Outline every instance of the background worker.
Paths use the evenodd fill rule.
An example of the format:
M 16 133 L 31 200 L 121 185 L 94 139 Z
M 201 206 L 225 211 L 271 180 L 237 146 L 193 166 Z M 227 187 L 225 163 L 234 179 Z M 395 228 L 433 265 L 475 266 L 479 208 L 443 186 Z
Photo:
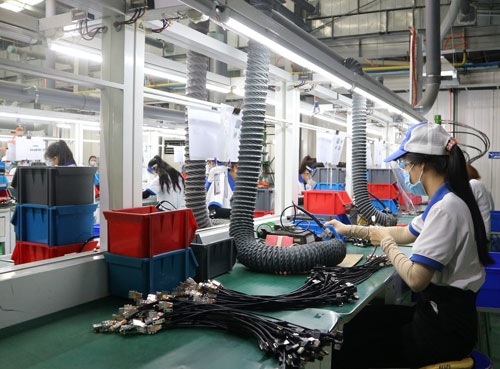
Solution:
M 73 156 L 71 150 L 65 141 L 61 140 L 56 142 L 55 142 L 48 146 L 45 153 L 45 157 L 48 166 L 77 166 Z
M 95 196 L 96 198 L 99 197 L 100 193 L 100 175 L 97 168 L 96 174 L 95 172 L 94 176 Z M 91 155 L 88 160 L 88 166 L 91 167 L 98 167 L 97 157 L 95 155 Z
M 237 176 L 238 164 L 234 162 L 230 164 L 228 168 L 222 164 L 211 169 L 207 181 L 207 202 L 210 216 L 213 218 L 229 218 L 231 211 L 231 201 Z
M 485 225 L 487 237 L 489 240 L 491 231 L 491 212 L 494 208 L 494 204 L 493 199 L 491 193 L 487 190 L 485 186 L 480 180 L 480 176 L 478 172 L 472 165 L 468 164 L 467 167 L 467 171 L 469 179 L 470 184 L 479 208 Z
M 412 193 L 424 190 L 430 199 L 429 205 L 423 214 L 415 218 L 408 227 L 376 227 L 348 226 L 336 221 L 331 221 L 338 233 L 368 239 L 375 245 L 380 245 L 400 276 L 414 292 L 419 292 L 416 307 L 382 305 L 366 307 L 363 311 L 344 327 L 344 343 L 334 362 L 336 368 L 418 367 L 435 363 L 457 360 L 467 357 L 473 349 L 477 335 L 476 295 L 485 280 L 484 266 L 493 262 L 487 250 L 487 241 L 483 220 L 468 181 L 465 158 L 455 139 L 451 138 L 442 127 L 433 123 L 422 122 L 410 128 L 398 151 L 389 156 L 385 162 L 397 160 Z M 409 259 L 398 249 L 398 244 L 412 243 L 412 255 Z M 364 354 L 358 355 L 361 346 Z
M 310 190 L 314 188 L 315 183 L 312 178 L 312 175 L 317 164 L 316 158 L 313 158 L 307 155 L 302 160 L 299 166 L 299 174 L 298 178 L 299 184 L 299 192 Z
M 184 179 L 181 174 L 181 173 L 164 161 L 157 155 L 148 162 L 148 172 L 154 176 L 149 186 L 150 187 L 143 192 L 143 199 L 145 199 L 152 195 L 156 195 L 158 203 L 161 204 L 160 209 L 163 210 L 175 210 L 185 208 L 184 187 Z

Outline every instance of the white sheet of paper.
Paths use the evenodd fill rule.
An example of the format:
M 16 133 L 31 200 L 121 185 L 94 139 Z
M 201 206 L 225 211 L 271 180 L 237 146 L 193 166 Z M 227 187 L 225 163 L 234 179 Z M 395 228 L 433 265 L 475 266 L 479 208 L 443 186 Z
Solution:
M 189 151 L 191 160 L 204 160 L 216 158 L 218 159 L 224 155 L 224 148 L 222 143 L 223 135 L 220 112 L 211 110 L 197 108 L 195 107 L 188 107 L 189 137 Z
M 334 135 L 334 145 L 332 154 L 331 164 L 336 165 L 338 165 L 339 162 L 342 154 L 343 148 L 345 141 L 346 134 L 343 132 L 339 132 L 338 134 Z
M 379 168 L 383 166 L 384 162 L 384 144 L 380 141 L 376 140 L 374 144 L 374 165 Z
M 177 163 L 183 163 L 184 161 L 185 147 L 183 146 L 174 146 L 174 162 Z
M 316 158 L 318 162 L 323 162 L 325 165 L 332 162 L 333 158 L 334 140 L 334 135 L 330 132 L 324 132 L 316 131 Z

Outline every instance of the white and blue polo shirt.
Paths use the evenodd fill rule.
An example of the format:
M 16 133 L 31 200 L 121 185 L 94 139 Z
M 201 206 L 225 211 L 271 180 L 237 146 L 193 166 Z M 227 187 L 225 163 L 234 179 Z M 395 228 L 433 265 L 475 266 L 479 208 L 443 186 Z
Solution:
M 413 246 L 413 253 L 410 259 L 414 262 L 419 262 L 436 270 L 431 282 L 439 286 L 450 286 L 475 292 L 479 290 L 485 279 L 485 272 L 478 256 L 472 217 L 466 203 L 450 190 L 444 183 L 434 194 L 423 214 L 413 219 L 408 228 L 417 238 Z

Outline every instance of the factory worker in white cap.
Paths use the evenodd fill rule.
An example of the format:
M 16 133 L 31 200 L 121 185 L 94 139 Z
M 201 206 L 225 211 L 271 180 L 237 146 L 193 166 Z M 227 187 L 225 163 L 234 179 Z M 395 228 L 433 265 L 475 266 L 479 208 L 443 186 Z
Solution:
M 469 184 L 464 155 L 457 143 L 441 126 L 433 123 L 423 122 L 412 126 L 408 131 L 398 150 L 386 159 L 397 170 L 401 170 L 411 191 L 416 194 L 429 196 L 430 201 L 424 213 L 415 218 L 408 227 L 376 227 L 348 226 L 336 221 L 330 222 L 339 234 L 370 239 L 373 245 L 380 245 L 400 276 L 414 292 L 418 292 L 417 304 L 413 307 L 384 305 L 368 306 L 350 322 L 344 326 L 344 341 L 341 351 L 334 356 L 335 368 L 419 367 L 442 362 L 460 360 L 468 356 L 475 345 L 477 334 L 476 296 L 485 279 L 484 266 L 493 263 L 488 253 L 485 228 L 481 214 Z M 413 243 L 412 254 L 409 258 L 402 253 L 397 244 Z M 361 346 L 364 355 L 358 355 Z

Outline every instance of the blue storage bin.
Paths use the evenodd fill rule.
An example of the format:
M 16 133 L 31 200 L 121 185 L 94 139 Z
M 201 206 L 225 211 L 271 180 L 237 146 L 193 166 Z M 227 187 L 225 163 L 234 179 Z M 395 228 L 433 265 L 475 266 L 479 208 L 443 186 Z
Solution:
M 390 209 L 393 214 L 395 214 L 399 211 L 397 199 L 380 199 L 385 206 L 386 207 Z M 371 201 L 375 208 L 379 210 L 385 210 L 381 205 L 376 199 L 371 199 Z
M 494 211 L 491 211 L 491 232 L 500 232 L 500 211 L 496 210 L 492 210 Z
M 134 290 L 144 293 L 142 294 L 154 293 L 158 291 L 170 291 L 174 289 L 183 281 L 190 277 L 194 277 L 198 264 L 191 248 L 187 249 L 177 250 L 153 256 L 152 258 L 137 258 L 104 252 L 104 257 L 108 264 L 109 290 L 111 295 L 127 298 L 129 290 Z
M 495 260 L 495 264 L 485 267 L 486 277 L 485 282 L 481 288 L 477 296 L 476 303 L 477 306 L 481 307 L 500 308 L 500 252 L 489 252 L 490 256 Z
M 311 220 L 297 220 L 293 223 L 297 226 L 312 231 L 317 235 L 319 236 L 323 231 L 316 223 L 315 221 Z M 327 228 L 331 230 L 334 234 L 337 239 L 345 240 L 345 236 L 339 236 L 337 232 L 335 230 L 333 226 L 327 226 Z M 323 224 L 326 222 L 322 221 L 321 223 Z M 327 238 L 324 240 L 328 240 L 331 238 Z
M 316 190 L 326 190 L 341 191 L 345 191 L 345 183 L 316 183 L 313 189 Z
M 93 229 L 93 236 L 100 236 L 100 224 L 94 224 Z
M 27 204 L 18 204 L 12 217 L 11 222 L 14 226 L 18 241 L 24 241 L 45 244 L 51 246 L 73 244 L 83 242 L 93 236 L 94 213 L 98 205 L 94 204 L 66 206 L 58 206 L 50 207 L 45 205 Z

